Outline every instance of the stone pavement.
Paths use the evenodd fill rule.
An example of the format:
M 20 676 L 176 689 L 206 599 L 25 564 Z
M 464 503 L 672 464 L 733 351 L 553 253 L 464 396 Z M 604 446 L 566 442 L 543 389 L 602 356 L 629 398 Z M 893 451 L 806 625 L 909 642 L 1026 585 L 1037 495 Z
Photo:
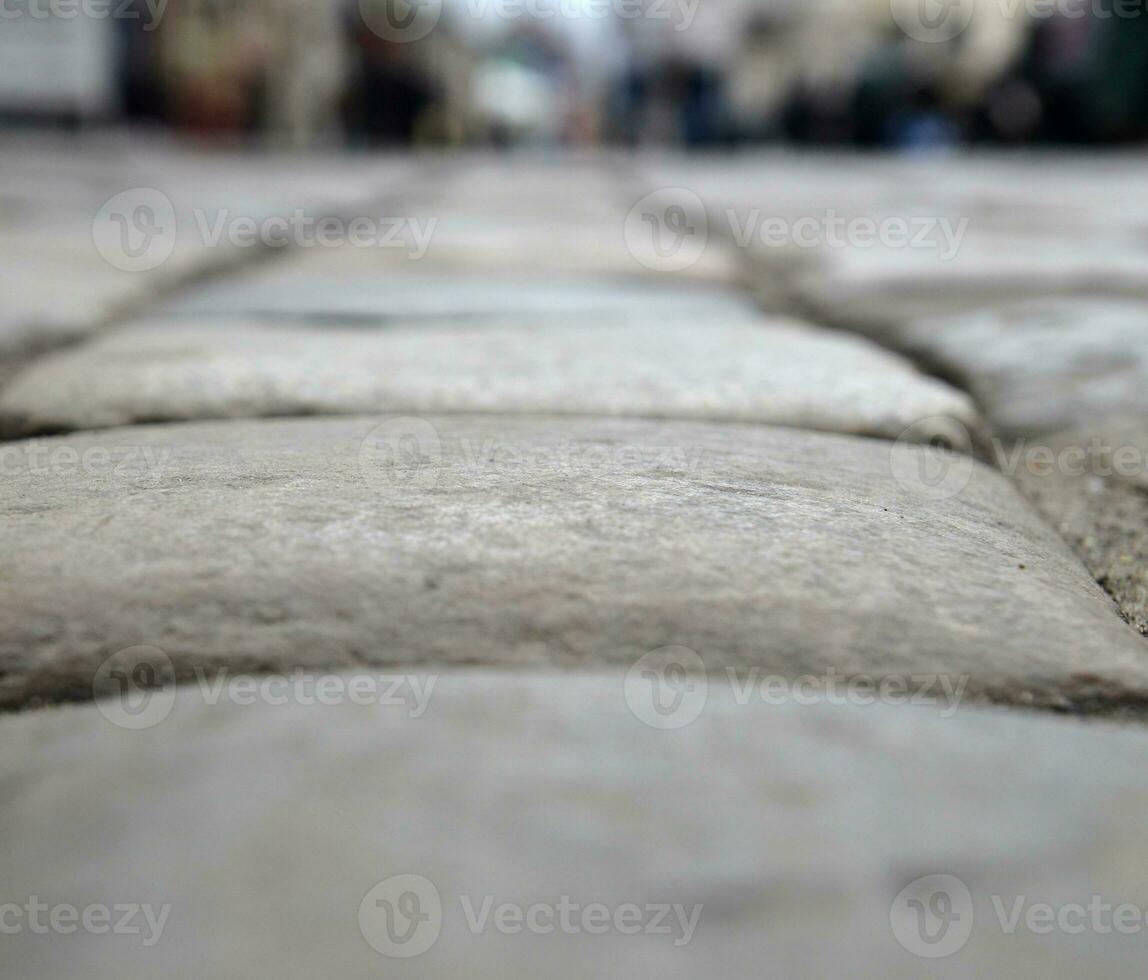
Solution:
M 87 160 L 26 148 L 5 159 L 0 238 L 13 298 L 0 311 L 0 582 L 0 827 L 19 843 L 0 863 L 0 974 L 7 976 L 249 976 L 661 975 L 802 976 L 1139 975 L 1148 934 L 1148 851 L 1133 816 L 1143 798 L 1148 669 L 1146 567 L 1148 520 L 1141 325 L 1148 211 L 1127 196 L 1139 176 L 1135 161 L 904 161 L 789 158 L 252 159 L 103 144 Z M 102 905 L 135 904 L 139 928 L 101 929 Z

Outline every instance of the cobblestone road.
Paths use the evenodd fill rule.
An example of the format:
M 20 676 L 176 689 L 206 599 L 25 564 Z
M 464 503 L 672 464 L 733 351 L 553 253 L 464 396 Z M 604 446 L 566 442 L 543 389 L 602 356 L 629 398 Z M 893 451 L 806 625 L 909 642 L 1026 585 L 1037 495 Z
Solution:
M 1148 426 L 1148 211 L 1138 159 L 1082 162 L 1068 157 L 895 160 L 760 155 L 699 160 L 668 157 L 244 158 L 99 142 L 82 156 L 13 145 L 0 158 L 0 787 L 1 973 L 7 977 L 588 976 L 917 976 L 941 962 L 945 976 L 1140 976 L 1148 944 L 1148 860 L 1138 806 L 1148 795 Z M 135 905 L 137 931 L 107 909 Z

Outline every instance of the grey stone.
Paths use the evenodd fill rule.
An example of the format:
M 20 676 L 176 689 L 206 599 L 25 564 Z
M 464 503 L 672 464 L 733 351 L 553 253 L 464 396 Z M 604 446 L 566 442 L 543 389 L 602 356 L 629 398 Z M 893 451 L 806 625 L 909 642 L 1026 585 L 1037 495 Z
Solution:
M 939 478 L 925 448 L 776 428 L 643 421 L 434 416 L 413 418 L 237 422 L 132 428 L 0 446 L 0 524 L 5 542 L 0 610 L 0 705 L 90 695 L 98 666 L 121 649 L 148 643 L 166 652 L 181 677 L 202 669 L 450 663 L 585 666 L 627 662 L 668 644 L 689 646 L 706 664 L 796 674 L 939 675 L 976 697 L 1084 710 L 1113 710 L 1140 705 L 1148 688 L 1146 649 L 1079 563 L 1002 476 L 966 456 L 948 455 Z
M 984 408 L 998 431 L 1011 436 L 1028 436 L 1090 426 L 1117 412 L 1148 412 L 1148 304 L 1087 299 L 1049 299 L 985 310 L 954 318 L 917 322 L 903 331 L 900 346 L 960 381 Z
M 315 977 L 671 977 L 852 976 L 865 978 L 1143 976 L 1148 867 L 1141 813 L 1148 798 L 1148 741 L 1143 731 L 971 709 L 950 718 L 917 708 L 743 703 L 730 685 L 712 681 L 697 719 L 676 731 L 655 731 L 628 711 L 622 677 L 467 674 L 439 676 L 419 717 L 406 683 L 394 705 L 235 703 L 231 692 L 210 706 L 197 688 L 181 690 L 165 720 L 143 731 L 122 730 L 92 705 L 0 718 L 1 827 L 6 901 L 77 907 L 146 902 L 126 923 L 137 934 L 35 934 L 22 907 L 6 923 L 25 927 L 0 943 L 0 972 L 10 980 L 73 976 L 121 980 L 167 976 L 311 980 Z M 402 891 L 415 895 L 425 923 L 385 918 Z M 919 922 L 913 900 L 952 915 Z M 1087 910 L 1094 894 L 1108 907 L 1095 922 Z M 1054 908 L 1052 927 L 1036 916 L 1026 917 L 1046 904 Z M 604 905 L 606 920 L 584 917 L 591 902 Z M 368 693 L 390 687 L 360 674 Z M 658 920 L 657 905 L 680 907 Z M 1019 925 L 1005 931 L 1019 901 Z
M 896 248 L 888 247 L 822 249 L 817 261 L 803 266 L 793 289 L 797 302 L 816 316 L 834 324 L 859 329 L 883 339 L 894 337 L 900 325 L 925 317 L 956 314 L 984 307 L 1050 296 L 1122 297 L 1148 299 L 1148 249 L 1119 237 L 1087 240 L 1001 235 L 977 235 L 970 231 L 953 256 L 947 258 L 943 248 Z
M 1008 467 L 1026 494 L 1077 553 L 1094 576 L 1115 600 L 1130 623 L 1148 636 L 1148 426 L 1142 413 L 1128 416 L 1114 416 L 1091 426 L 1024 442 L 1001 453 L 1003 461 L 1015 460 L 1017 465 Z
M 708 240 L 682 260 L 682 268 L 655 250 L 652 235 L 627 227 L 625 212 L 579 222 L 568 215 L 507 216 L 487 210 L 472 214 L 429 211 L 404 215 L 401 224 L 386 232 L 382 245 L 369 240 L 332 247 L 310 247 L 298 250 L 269 273 L 282 279 L 358 277 L 414 273 L 419 275 L 481 273 L 521 276 L 630 277 L 634 278 L 669 277 L 678 282 L 737 284 L 742 277 L 739 253 L 718 239 Z
M 0 397 L 0 426 L 7 431 L 62 431 L 170 419 L 394 412 L 491 412 L 679 418 L 764 423 L 896 438 L 907 429 L 919 441 L 977 429 L 976 413 L 965 395 L 917 373 L 911 365 L 861 339 L 809 329 L 786 320 L 728 321 L 705 325 L 679 318 L 634 323 L 599 318 L 558 323 L 491 322 L 367 330 L 275 328 L 217 321 L 196 325 L 146 324 L 112 334 L 35 366 Z
M 255 315 L 281 318 L 382 321 L 453 318 L 473 319 L 514 316 L 631 315 L 648 319 L 668 314 L 705 316 L 715 318 L 751 315 L 755 308 L 748 297 L 713 287 L 656 285 L 639 282 L 572 278 L 551 279 L 505 276 L 403 274 L 357 278 L 332 277 L 309 279 L 283 275 L 274 264 L 262 275 L 253 275 L 240 281 L 214 283 L 191 289 L 165 307 L 168 313 L 199 316 Z

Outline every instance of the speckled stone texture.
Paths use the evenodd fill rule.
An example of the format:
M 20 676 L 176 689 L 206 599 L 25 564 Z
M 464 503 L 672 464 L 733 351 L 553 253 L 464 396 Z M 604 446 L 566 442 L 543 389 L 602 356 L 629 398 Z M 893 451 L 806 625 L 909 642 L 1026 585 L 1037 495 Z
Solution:
M 302 329 L 213 321 L 193 325 L 143 324 L 41 362 L 0 397 L 0 430 L 12 434 L 94 428 L 144 421 L 383 412 L 485 412 L 652 417 L 763 423 L 858 434 L 925 441 L 957 433 L 955 448 L 968 450 L 980 423 L 968 397 L 864 340 L 811 329 L 791 320 L 725 321 L 705 325 L 677 318 L 639 323 L 599 318 L 558 323 L 503 321 L 363 329 Z
M 5 546 L 0 573 L 0 705 L 90 695 L 97 666 L 121 649 L 147 643 L 165 651 L 182 677 L 198 669 L 461 663 L 589 667 L 623 663 L 672 643 L 692 648 L 708 664 L 799 674 L 833 671 L 880 676 L 939 674 L 964 683 L 970 696 L 1082 710 L 1112 710 L 1139 703 L 1148 689 L 1145 647 L 1069 551 L 1001 476 L 966 456 L 906 445 L 774 428 L 638 421 L 432 415 L 420 418 L 231 422 L 117 429 L 1 447 L 0 522 Z

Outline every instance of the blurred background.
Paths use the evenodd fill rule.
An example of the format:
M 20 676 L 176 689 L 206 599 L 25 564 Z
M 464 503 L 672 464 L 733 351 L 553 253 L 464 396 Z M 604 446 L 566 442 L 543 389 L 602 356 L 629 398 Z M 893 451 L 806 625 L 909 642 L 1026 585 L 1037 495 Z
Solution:
M 1131 142 L 1148 134 L 1148 0 L 0 0 L 0 126 L 62 129 L 124 127 L 170 132 L 193 141 L 286 148 L 412 146 L 620 146 L 725 147 L 773 142 L 911 150 L 977 144 L 1091 144 Z

